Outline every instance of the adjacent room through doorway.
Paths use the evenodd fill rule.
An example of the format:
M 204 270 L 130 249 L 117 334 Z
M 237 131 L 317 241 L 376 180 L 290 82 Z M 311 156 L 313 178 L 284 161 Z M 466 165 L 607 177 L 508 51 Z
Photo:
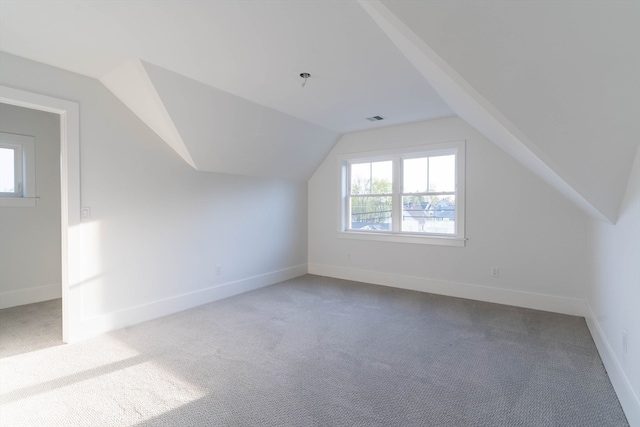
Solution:
M 0 156 L 2 160 L 0 190 L 2 194 L 0 201 L 0 341 L 0 358 L 54 345 L 62 344 L 61 212 L 60 149 L 60 118 L 58 114 L 6 104 L 0 104 Z

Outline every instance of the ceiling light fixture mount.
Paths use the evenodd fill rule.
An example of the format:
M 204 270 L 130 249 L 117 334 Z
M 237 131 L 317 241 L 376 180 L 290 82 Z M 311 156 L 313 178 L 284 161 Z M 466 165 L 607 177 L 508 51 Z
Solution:
M 304 81 L 302 85 L 302 87 L 306 87 L 305 86 L 307 82 L 307 79 L 311 77 L 312 76 L 308 73 L 305 72 L 301 73 L 300 72 L 300 77 L 304 79 Z

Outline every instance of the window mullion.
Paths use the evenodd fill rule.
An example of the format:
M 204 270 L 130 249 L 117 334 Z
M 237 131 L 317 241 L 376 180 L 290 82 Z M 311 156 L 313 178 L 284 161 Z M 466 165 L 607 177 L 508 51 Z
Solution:
M 402 211 L 402 162 L 400 157 L 394 157 L 392 163 L 393 177 L 392 192 L 393 190 L 392 203 L 392 231 L 397 233 L 401 231 Z
M 351 177 L 352 173 L 351 169 L 352 167 L 352 163 L 348 163 L 345 173 L 346 186 L 345 191 L 345 206 L 343 219 L 344 223 L 344 229 L 351 229 L 351 204 L 352 204 L 351 200 L 352 196 L 351 191 Z

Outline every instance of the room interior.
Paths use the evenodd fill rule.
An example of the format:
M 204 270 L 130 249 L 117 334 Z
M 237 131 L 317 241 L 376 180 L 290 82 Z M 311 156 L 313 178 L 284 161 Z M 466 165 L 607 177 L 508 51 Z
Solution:
M 62 335 L 70 347 L 107 333 L 305 276 L 331 278 L 584 318 L 629 425 L 640 426 L 640 3 L 632 1 L 558 2 L 427 1 L 261 2 L 28 2 L 0 1 L 0 103 L 45 112 L 59 118 L 61 240 L 56 281 L 11 283 L 3 275 L 0 287 L 2 308 L 62 298 Z M 461 247 L 348 239 L 338 230 L 341 155 L 463 140 L 466 146 L 465 246 Z M 0 207 L 4 220 L 17 208 Z M 10 251 L 3 231 L 3 256 Z

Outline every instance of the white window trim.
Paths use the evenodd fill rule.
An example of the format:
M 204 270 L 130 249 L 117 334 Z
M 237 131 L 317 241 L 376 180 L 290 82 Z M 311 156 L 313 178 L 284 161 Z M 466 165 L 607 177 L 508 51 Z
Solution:
M 21 152 L 22 160 L 22 178 L 21 182 L 22 188 L 21 192 L 14 194 L 2 193 L 0 200 L 0 207 L 32 207 L 36 206 L 36 201 L 35 152 L 35 138 L 31 136 L 0 132 L 0 144 L 4 146 L 12 147 L 19 147 L 16 154 Z
M 338 157 L 339 176 L 338 189 L 339 200 L 338 207 L 338 238 L 401 243 L 421 244 L 464 247 L 466 242 L 465 231 L 465 157 L 466 141 L 454 141 L 405 147 L 393 149 L 343 154 Z M 423 155 L 432 156 L 439 153 L 446 154 L 456 153 L 456 236 L 428 234 L 416 234 L 393 232 L 372 232 L 356 231 L 347 229 L 348 220 L 347 216 L 348 198 L 346 180 L 348 172 L 348 163 L 353 160 L 372 161 L 386 159 L 396 156 L 407 158 Z M 399 182 L 399 177 L 394 176 L 394 191 Z

